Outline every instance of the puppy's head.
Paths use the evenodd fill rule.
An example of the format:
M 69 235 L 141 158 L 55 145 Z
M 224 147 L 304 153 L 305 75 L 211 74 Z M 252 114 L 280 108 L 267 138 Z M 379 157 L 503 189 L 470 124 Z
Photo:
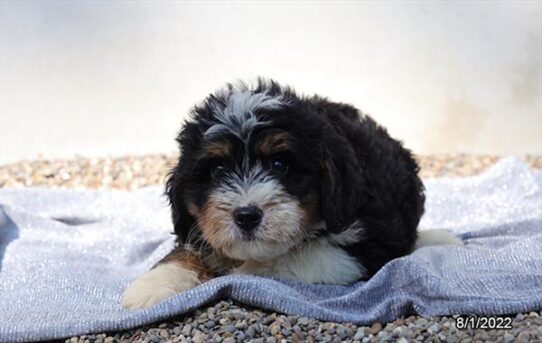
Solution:
M 353 153 L 346 141 L 325 119 L 311 100 L 298 97 L 291 89 L 278 86 L 275 82 L 260 80 L 254 89 L 244 84 L 230 85 L 210 96 L 192 111 L 192 119 L 185 124 L 178 138 L 181 150 L 180 162 L 173 170 L 167 183 L 166 192 L 170 198 L 176 234 L 180 237 L 181 242 L 203 241 L 222 254 L 237 260 L 263 260 L 283 254 L 306 239 L 328 232 L 337 232 L 353 221 L 356 207 L 356 190 L 360 182 L 355 170 Z

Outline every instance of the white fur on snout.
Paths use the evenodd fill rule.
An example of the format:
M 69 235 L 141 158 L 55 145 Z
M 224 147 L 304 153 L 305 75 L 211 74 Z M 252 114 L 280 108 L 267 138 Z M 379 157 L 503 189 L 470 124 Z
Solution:
M 122 302 L 122 307 L 130 309 L 141 309 L 150 307 L 165 299 L 195 287 L 201 283 L 196 272 L 185 268 L 177 263 L 164 263 L 159 265 L 142 275 L 126 288 L 123 295 Z

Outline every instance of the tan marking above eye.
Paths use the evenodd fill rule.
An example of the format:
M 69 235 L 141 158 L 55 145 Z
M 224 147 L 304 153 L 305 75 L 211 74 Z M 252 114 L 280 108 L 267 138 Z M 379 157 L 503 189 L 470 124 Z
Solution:
M 265 136 L 258 144 L 257 148 L 262 155 L 269 155 L 280 152 L 288 150 L 290 147 L 287 134 L 282 132 L 273 132 L 275 133 L 270 133 Z
M 197 217 L 199 213 L 199 211 L 197 207 L 194 203 L 191 202 L 187 204 L 187 209 L 190 214 L 195 217 Z
M 230 142 L 224 140 L 222 141 L 216 141 L 208 143 L 204 146 L 204 153 L 210 157 L 219 158 L 225 158 L 231 156 L 232 152 L 232 146 Z

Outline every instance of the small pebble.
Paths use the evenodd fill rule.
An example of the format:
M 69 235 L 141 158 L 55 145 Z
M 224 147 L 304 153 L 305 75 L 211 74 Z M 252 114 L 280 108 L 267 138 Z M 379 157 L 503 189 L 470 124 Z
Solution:
M 236 329 L 235 325 L 230 324 L 228 325 L 227 325 L 223 327 L 223 331 L 231 333 L 233 333 L 237 330 Z
M 186 337 L 190 336 L 192 329 L 192 327 L 188 324 L 184 326 L 181 332 L 183 336 L 184 335 Z
M 434 334 L 438 332 L 439 331 L 439 327 L 438 323 L 436 323 L 432 325 L 426 330 L 431 334 Z
M 302 317 L 298 319 L 297 322 L 300 325 L 305 325 L 305 326 L 309 324 L 309 322 L 308 318 L 304 317 Z
M 375 323 L 371 326 L 370 331 L 371 334 L 376 335 L 381 329 L 382 331 L 382 326 L 379 322 Z
M 194 336 L 192 339 L 193 343 L 203 343 L 207 340 L 206 339 L 205 335 L 199 333 L 195 335 Z
M 280 331 L 281 330 L 280 325 L 276 324 L 272 324 L 274 325 L 271 325 L 270 330 L 271 334 L 274 335 L 278 334 Z
M 530 341 L 529 336 L 530 336 L 528 332 L 522 332 L 518 334 L 516 341 L 519 343 L 526 343 Z
M 280 331 L 283 336 L 287 337 L 291 336 L 291 331 L 285 328 Z
M 389 334 L 385 331 L 380 331 L 376 336 L 379 340 L 380 341 L 386 341 L 388 338 Z
M 226 325 L 231 323 L 231 320 L 227 318 L 221 318 L 219 321 L 220 324 L 222 325 Z
M 241 321 L 236 323 L 235 326 L 238 329 L 245 329 L 247 325 L 245 320 L 243 320 Z
M 365 333 L 363 328 L 359 328 L 356 332 L 353 339 L 356 340 L 361 340 L 364 336 Z
M 426 327 L 428 322 L 427 319 L 423 318 L 420 318 L 415 321 L 415 325 L 419 327 L 424 328 Z
M 253 324 L 252 326 L 251 326 L 246 330 L 246 334 L 249 338 L 253 338 L 256 334 L 256 330 Z
M 161 331 L 160 329 L 159 336 L 167 340 L 168 339 L 170 338 L 170 334 L 167 329 L 162 329 Z M 107 339 L 105 342 L 107 343 Z
M 400 327 L 396 327 L 392 330 L 392 334 L 396 336 L 401 336 L 402 328 Z

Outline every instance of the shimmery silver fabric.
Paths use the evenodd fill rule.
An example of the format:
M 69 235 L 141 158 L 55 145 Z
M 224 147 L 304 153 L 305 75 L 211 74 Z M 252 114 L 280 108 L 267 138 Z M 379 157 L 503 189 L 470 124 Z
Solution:
M 74 190 L 4 189 L 0 193 L 0 341 L 27 341 L 57 338 L 88 333 L 130 328 L 187 312 L 218 298 L 233 298 L 243 303 L 276 311 L 328 320 L 366 324 L 375 321 L 389 321 L 408 313 L 416 312 L 423 315 L 480 314 L 505 314 L 542 309 L 542 173 L 530 171 L 519 159 L 510 156 L 482 175 L 475 177 L 426 180 L 428 198 L 426 214 L 420 226 L 426 228 L 447 228 L 463 237 L 467 246 L 427 247 L 389 263 L 368 282 L 359 282 L 351 286 L 308 285 L 290 281 L 249 276 L 228 276 L 214 279 L 195 289 L 167 300 L 148 310 L 130 311 L 121 309 L 119 302 L 124 287 L 133 279 L 148 269 L 171 249 L 173 240 L 166 201 L 161 195 L 161 187 L 146 188 L 135 192 Z

